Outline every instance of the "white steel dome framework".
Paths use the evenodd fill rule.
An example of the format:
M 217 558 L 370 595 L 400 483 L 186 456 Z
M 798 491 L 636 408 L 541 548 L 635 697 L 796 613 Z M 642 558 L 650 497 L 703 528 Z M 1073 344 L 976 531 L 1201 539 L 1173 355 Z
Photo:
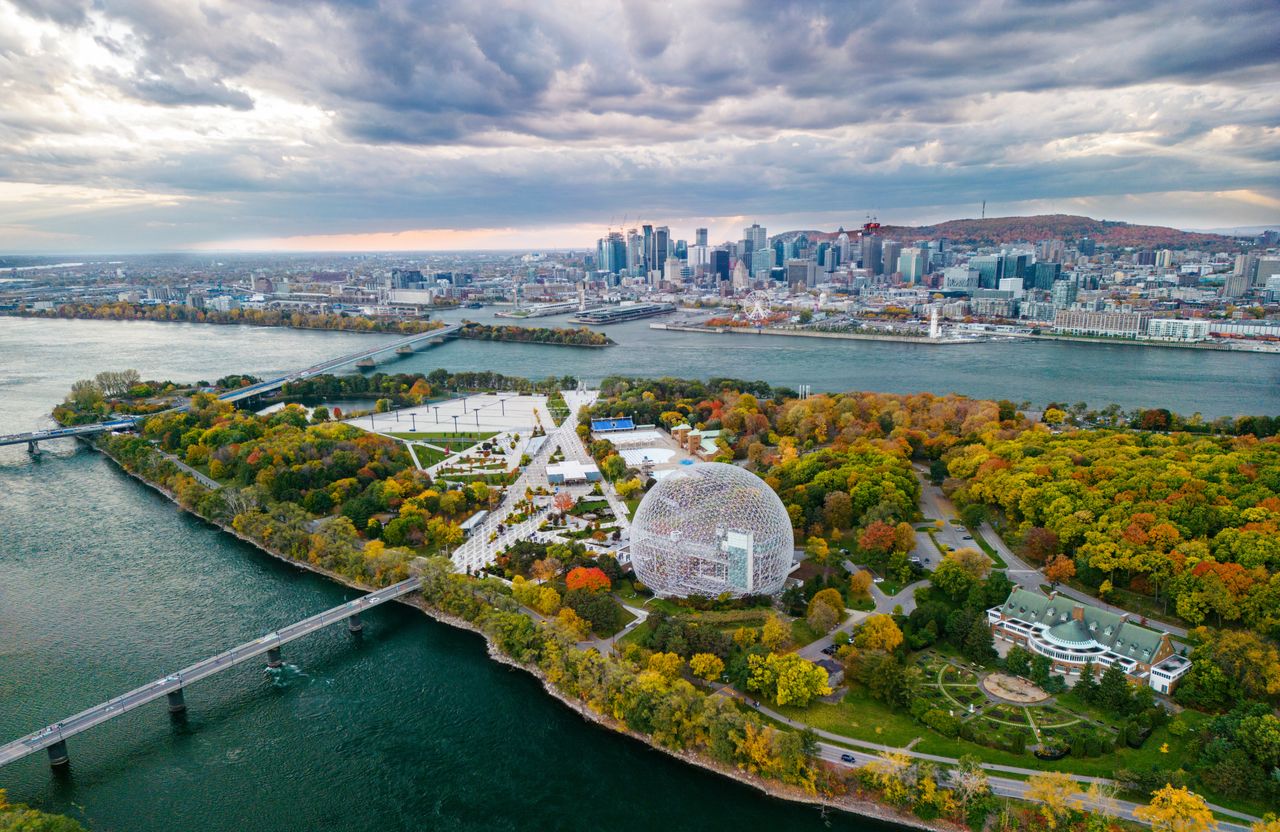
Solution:
M 781 500 L 764 481 L 740 467 L 721 463 L 707 463 L 676 470 L 659 481 L 642 500 L 633 519 L 630 534 L 631 561 L 639 580 L 660 596 L 773 594 L 781 591 L 793 560 L 794 541 L 790 519 Z

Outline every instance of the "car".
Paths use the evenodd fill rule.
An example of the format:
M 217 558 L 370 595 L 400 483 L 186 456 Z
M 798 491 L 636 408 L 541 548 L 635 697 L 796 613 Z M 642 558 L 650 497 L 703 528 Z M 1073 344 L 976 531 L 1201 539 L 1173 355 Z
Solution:
M 840 757 L 841 762 L 848 763 L 852 764 L 856 762 L 856 758 L 852 754 L 846 753 L 842 753 Z
M 829 645 L 821 650 L 822 653 L 831 656 L 835 654 L 839 649 L 834 645 Z
M 884 578 L 880 576 L 873 576 L 873 583 L 879 584 L 884 582 Z

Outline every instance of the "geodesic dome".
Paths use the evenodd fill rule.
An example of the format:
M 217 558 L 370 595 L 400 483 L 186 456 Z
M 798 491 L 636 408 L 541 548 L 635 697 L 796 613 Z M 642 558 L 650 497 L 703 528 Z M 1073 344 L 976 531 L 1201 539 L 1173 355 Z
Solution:
M 773 594 L 781 591 L 793 560 L 794 542 L 790 518 L 780 498 L 762 479 L 739 467 L 721 463 L 704 463 L 676 470 L 657 482 L 642 500 L 634 516 L 630 533 L 631 562 L 639 579 L 660 596 Z

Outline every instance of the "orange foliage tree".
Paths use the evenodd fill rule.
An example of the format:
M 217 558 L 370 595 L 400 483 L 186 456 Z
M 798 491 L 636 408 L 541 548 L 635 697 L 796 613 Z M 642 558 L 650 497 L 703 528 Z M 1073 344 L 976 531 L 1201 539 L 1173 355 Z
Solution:
M 566 577 L 566 586 L 569 591 L 582 589 L 590 591 L 607 590 L 612 586 L 609 579 L 599 567 L 576 567 L 570 571 Z

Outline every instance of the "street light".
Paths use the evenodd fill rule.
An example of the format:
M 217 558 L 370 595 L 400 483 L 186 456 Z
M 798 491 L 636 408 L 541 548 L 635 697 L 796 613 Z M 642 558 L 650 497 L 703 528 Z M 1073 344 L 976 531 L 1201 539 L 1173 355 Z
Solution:
M 376 430 L 376 427 L 374 419 L 374 414 L 370 412 L 371 430 Z
M 459 434 L 458 433 L 458 428 L 457 424 L 459 416 L 457 415 L 453 415 L 452 417 L 454 421 L 455 429 L 455 435 Z
M 439 424 L 439 406 L 434 406 L 433 408 L 435 412 L 435 419 L 437 424 Z
M 412 422 L 412 431 L 416 433 L 416 413 L 412 412 L 409 414 Z

